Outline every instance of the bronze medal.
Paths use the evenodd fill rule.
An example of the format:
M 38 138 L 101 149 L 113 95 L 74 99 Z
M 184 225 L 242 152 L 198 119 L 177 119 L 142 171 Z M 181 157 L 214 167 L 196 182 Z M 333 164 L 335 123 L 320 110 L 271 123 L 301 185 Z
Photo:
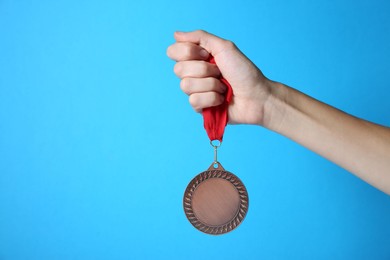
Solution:
M 215 160 L 207 170 L 197 175 L 188 185 L 184 193 L 183 204 L 184 210 L 187 218 L 193 226 L 204 233 L 216 235 L 224 234 L 233 230 L 242 222 L 245 217 L 248 210 L 249 202 L 248 194 L 244 185 L 240 179 L 232 173 L 225 170 L 217 160 L 216 155 L 216 146 L 214 146 L 215 150 Z

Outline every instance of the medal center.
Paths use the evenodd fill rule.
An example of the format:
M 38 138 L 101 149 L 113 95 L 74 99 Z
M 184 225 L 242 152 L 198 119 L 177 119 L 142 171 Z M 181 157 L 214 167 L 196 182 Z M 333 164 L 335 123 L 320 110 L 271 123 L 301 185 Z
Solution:
M 198 220 L 210 226 L 217 226 L 225 224 L 232 220 L 236 215 L 239 209 L 240 201 L 239 193 L 232 183 L 224 179 L 218 178 L 210 178 L 201 183 L 194 192 L 192 198 L 192 209 Z

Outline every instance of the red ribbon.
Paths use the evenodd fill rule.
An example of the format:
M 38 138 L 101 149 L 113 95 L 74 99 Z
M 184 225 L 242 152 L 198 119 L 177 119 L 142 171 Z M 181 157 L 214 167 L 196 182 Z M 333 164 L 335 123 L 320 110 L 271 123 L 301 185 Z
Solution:
M 204 121 L 204 127 L 211 141 L 218 140 L 222 142 L 224 131 L 228 121 L 228 107 L 229 103 L 232 99 L 233 93 L 231 86 L 227 80 L 221 76 L 220 79 L 226 86 L 227 90 L 224 101 L 221 105 L 216 106 L 207 108 L 204 108 L 202 112 Z M 213 56 L 209 59 L 209 63 L 216 64 Z

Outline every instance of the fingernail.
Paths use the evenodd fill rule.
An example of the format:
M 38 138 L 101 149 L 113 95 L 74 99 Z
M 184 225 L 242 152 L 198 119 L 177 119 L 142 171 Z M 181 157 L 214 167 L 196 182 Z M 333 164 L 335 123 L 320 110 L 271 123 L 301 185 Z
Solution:
M 208 58 L 209 57 L 209 53 L 205 50 L 203 48 L 200 52 L 200 55 L 205 58 Z

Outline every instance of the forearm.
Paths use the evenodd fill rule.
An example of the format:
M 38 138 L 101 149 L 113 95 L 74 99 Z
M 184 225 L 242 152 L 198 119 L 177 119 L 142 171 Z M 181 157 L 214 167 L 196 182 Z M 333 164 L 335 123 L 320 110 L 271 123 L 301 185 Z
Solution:
M 272 93 L 264 105 L 264 117 L 263 126 L 281 134 L 295 141 L 355 174 L 362 179 L 385 192 L 390 194 L 390 129 L 359 119 L 318 101 L 298 91 L 276 82 L 272 82 Z

